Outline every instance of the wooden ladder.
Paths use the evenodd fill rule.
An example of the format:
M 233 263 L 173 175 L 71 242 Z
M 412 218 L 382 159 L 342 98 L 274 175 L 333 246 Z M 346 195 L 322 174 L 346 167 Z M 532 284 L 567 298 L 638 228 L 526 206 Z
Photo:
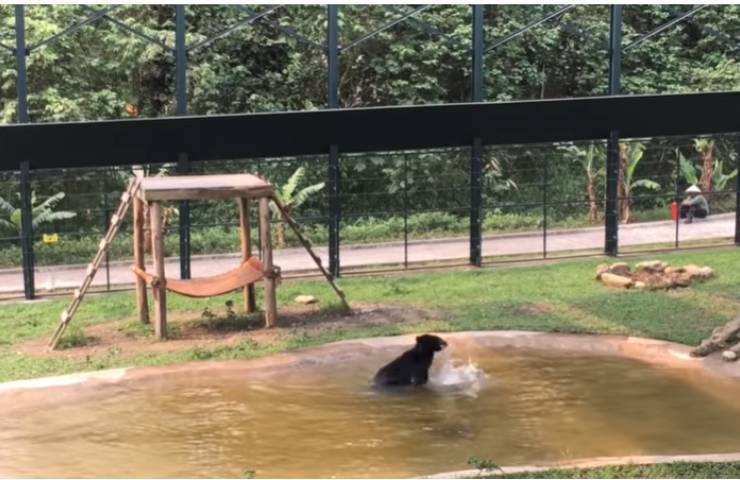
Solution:
M 275 203 L 283 218 L 292 229 L 302 244 L 314 261 L 343 304 L 347 311 L 351 313 L 351 308 L 346 299 L 344 291 L 335 284 L 334 279 L 324 267 L 322 264 L 321 258 L 316 255 L 312 248 L 311 242 L 303 236 L 299 225 L 290 215 L 277 197 L 274 195 L 271 199 Z
M 121 195 L 121 201 L 115 214 L 111 216 L 109 228 L 106 234 L 99 244 L 97 253 L 87 268 L 86 274 L 79 289 L 74 289 L 73 298 L 67 308 L 62 312 L 60 322 L 56 330 L 49 343 L 49 349 L 55 349 L 60 339 L 78 308 L 83 298 L 91 284 L 112 241 L 118 232 L 122 222 L 140 186 L 140 179 L 134 177 L 129 183 L 127 190 Z

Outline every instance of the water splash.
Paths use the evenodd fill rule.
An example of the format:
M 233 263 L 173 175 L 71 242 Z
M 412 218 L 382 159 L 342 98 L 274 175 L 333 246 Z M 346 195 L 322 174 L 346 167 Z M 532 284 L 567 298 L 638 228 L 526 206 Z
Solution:
M 459 359 L 451 358 L 440 358 L 442 361 L 439 367 L 430 373 L 429 386 L 436 390 L 459 393 L 467 396 L 476 397 L 481 390 L 486 385 L 488 376 L 482 368 L 470 358 L 465 362 Z

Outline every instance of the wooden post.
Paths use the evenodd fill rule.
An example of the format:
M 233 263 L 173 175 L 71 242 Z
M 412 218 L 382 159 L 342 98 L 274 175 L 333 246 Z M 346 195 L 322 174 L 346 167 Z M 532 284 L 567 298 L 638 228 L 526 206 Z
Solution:
M 276 280 L 273 269 L 270 225 L 269 198 L 262 196 L 259 200 L 259 219 L 261 234 L 261 242 L 262 262 L 265 270 L 264 285 L 265 315 L 266 329 L 275 326 L 277 317 L 276 290 Z
M 144 219 L 143 210 L 144 206 L 143 201 L 135 197 L 133 200 L 133 249 L 134 265 L 143 271 L 145 270 L 144 233 Z M 146 281 L 135 274 L 136 286 L 136 295 L 137 309 L 139 318 L 142 323 L 150 323 L 148 308 L 148 303 L 146 287 Z
M 164 258 L 164 241 L 162 227 L 162 208 L 160 202 L 151 202 L 149 205 L 149 214 L 151 226 L 152 250 L 152 256 L 154 267 L 154 273 L 155 277 L 152 283 L 152 288 L 155 305 L 155 336 L 158 340 L 167 339 L 166 298 L 166 284 Z
M 241 255 L 242 261 L 246 261 L 252 254 L 251 238 L 249 212 L 249 199 L 245 198 L 239 198 L 240 228 L 241 250 Z M 256 309 L 254 284 L 250 284 L 244 287 L 244 306 L 246 313 L 253 313 Z

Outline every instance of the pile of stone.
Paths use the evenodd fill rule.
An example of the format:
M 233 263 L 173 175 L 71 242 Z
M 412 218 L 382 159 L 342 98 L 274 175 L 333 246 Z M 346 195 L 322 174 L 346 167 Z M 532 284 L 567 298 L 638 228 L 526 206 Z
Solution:
M 596 279 L 601 281 L 604 285 L 617 288 L 656 289 L 669 289 L 679 287 L 687 287 L 695 280 L 704 280 L 714 276 L 714 271 L 709 267 L 702 267 L 691 264 L 680 267 L 673 267 L 664 262 L 656 260 L 637 263 L 633 270 L 625 261 L 612 264 L 600 264 L 596 270 Z

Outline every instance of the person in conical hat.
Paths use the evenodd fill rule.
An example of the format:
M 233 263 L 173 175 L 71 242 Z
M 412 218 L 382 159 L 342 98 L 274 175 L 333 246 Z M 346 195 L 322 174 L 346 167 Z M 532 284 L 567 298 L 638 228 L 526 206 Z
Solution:
M 685 223 L 692 223 L 694 217 L 699 218 L 706 218 L 709 213 L 709 209 L 707 200 L 702 194 L 701 190 L 697 185 L 693 185 L 686 189 L 686 197 L 681 204 L 680 209 L 680 218 L 685 219 Z

